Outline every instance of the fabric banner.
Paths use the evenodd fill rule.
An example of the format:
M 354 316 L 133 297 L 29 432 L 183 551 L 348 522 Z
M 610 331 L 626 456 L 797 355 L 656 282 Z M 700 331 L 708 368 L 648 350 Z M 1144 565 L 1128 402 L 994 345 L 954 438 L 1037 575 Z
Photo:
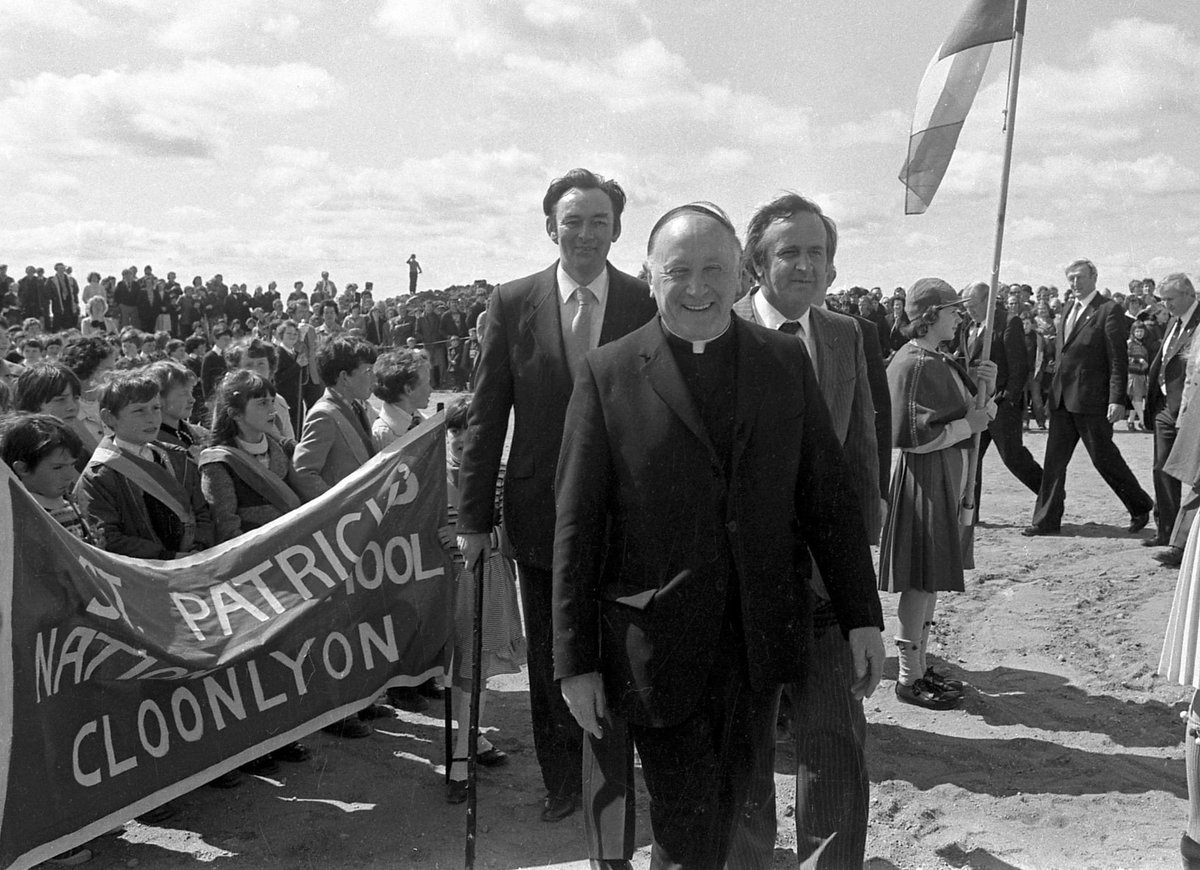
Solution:
M 116 557 L 80 542 L 56 524 L 0 462 L 0 868 L 27 868 L 95 837 L 254 758 L 359 711 L 388 685 L 414 685 L 445 669 L 452 646 L 455 574 L 437 533 L 447 514 L 443 414 L 411 431 L 324 496 L 265 526 L 199 554 L 168 562 Z
M 948 167 L 963 125 L 972 105 L 987 66 L 992 44 L 1013 38 L 1014 0 L 972 0 L 949 37 L 929 64 L 919 87 L 906 162 L 898 176 L 907 188 L 905 214 L 922 214 L 932 202 Z

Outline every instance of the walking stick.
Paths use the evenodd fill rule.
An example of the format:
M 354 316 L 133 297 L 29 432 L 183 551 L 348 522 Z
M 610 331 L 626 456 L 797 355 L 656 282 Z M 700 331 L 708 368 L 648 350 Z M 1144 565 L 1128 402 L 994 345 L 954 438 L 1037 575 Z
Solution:
M 467 823 L 465 854 L 465 870 L 474 870 L 476 827 L 477 794 L 476 765 L 479 722 L 479 706 L 481 691 L 482 623 L 484 565 L 481 556 L 473 567 L 475 585 L 474 596 L 472 680 L 470 694 Z

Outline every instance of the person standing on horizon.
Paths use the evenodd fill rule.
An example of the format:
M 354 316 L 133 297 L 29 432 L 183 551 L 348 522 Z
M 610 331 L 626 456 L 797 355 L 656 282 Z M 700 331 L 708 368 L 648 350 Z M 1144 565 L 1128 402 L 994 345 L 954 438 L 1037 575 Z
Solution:
M 409 295 L 415 294 L 417 285 L 417 276 L 423 271 L 416 257 L 415 253 L 412 253 L 406 262 L 409 268 Z

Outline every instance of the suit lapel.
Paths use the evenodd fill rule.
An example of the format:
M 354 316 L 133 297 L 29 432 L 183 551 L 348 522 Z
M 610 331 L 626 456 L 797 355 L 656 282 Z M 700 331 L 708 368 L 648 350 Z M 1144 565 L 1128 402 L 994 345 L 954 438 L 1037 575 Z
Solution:
M 717 459 L 717 454 L 688 389 L 666 343 L 659 320 L 655 318 L 646 327 L 648 339 L 641 352 L 644 375 L 655 392 L 680 419 L 689 430 L 701 441 L 713 457 Z
M 526 308 L 522 322 L 523 328 L 535 336 L 535 343 L 550 361 L 550 371 L 566 384 L 568 393 L 572 382 L 563 341 L 558 299 L 558 290 L 556 274 L 557 262 L 537 276 L 537 289 L 527 297 Z
M 637 302 L 632 296 L 643 294 L 640 287 L 627 281 L 624 275 L 609 264 L 607 267 L 609 283 L 607 300 L 599 338 L 599 346 L 627 335 L 644 324 L 637 316 L 640 306 L 629 303 Z
M 769 373 L 763 368 L 763 361 L 767 353 L 762 337 L 734 318 L 731 328 L 737 330 L 735 406 L 734 435 L 731 469 L 736 472 L 741 454 L 750 438 L 759 407 L 765 396 L 766 386 L 771 379 Z
M 1080 333 L 1083 327 L 1087 325 L 1093 318 L 1101 303 L 1098 294 L 1087 307 L 1079 315 L 1070 334 L 1065 337 L 1065 344 L 1070 344 Z
M 838 354 L 838 337 L 824 316 L 821 309 L 813 308 L 810 314 L 810 325 L 815 343 L 819 349 L 816 364 L 816 371 L 818 382 L 824 390 L 825 385 L 831 385 L 837 382 L 836 362 L 841 358 Z

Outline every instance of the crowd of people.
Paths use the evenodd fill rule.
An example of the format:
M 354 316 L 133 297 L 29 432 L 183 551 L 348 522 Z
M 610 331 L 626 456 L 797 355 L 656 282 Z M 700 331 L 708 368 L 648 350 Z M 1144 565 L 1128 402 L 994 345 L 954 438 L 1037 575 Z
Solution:
M 1192 282 L 1183 274 L 1131 281 L 1126 294 L 1100 290 L 1096 265 L 1080 258 L 1065 268 L 1066 287 L 1003 284 L 992 308 L 989 284 L 922 278 L 885 296 L 880 287 L 834 291 L 837 224 L 814 200 L 788 193 L 759 208 L 742 236 L 716 204 L 694 201 L 666 212 L 650 231 L 642 276 L 626 275 L 608 262 L 627 197 L 618 183 L 579 168 L 551 182 L 543 202 L 545 230 L 559 257 L 544 270 L 516 281 L 415 294 L 415 254 L 408 297 L 375 300 L 371 283 L 339 292 L 325 272 L 309 294 L 299 281 L 288 295 L 196 277 L 189 287 L 130 268 L 119 282 L 92 274 L 81 296 L 66 266 L 0 285 L 12 326 L 0 331 L 0 455 L 43 508 L 81 538 L 120 555 L 174 559 L 259 527 L 325 492 L 422 420 L 433 388 L 471 389 L 446 411 L 450 535 L 443 543 L 458 562 L 455 661 L 448 684 L 390 691 L 382 703 L 417 711 L 450 688 L 460 723 L 469 703 L 473 564 L 485 564 L 483 678 L 528 666 L 531 722 L 548 824 L 582 810 L 592 866 L 628 869 L 634 846 L 633 750 L 637 748 L 650 797 L 654 867 L 771 867 L 776 833 L 774 790 L 776 729 L 782 725 L 796 740 L 797 855 L 821 868 L 863 865 L 868 815 L 864 704 L 883 674 L 881 591 L 897 594 L 898 700 L 933 711 L 960 706 L 969 688 L 927 655 L 938 595 L 963 590 L 982 493 L 982 455 L 993 442 L 1005 466 L 1037 496 L 1026 536 L 1061 532 L 1067 466 L 1079 440 L 1129 512 L 1131 535 L 1153 520 L 1162 564 L 1200 564 L 1194 519 L 1200 507 L 1200 404 L 1188 400 L 1200 380 L 1191 339 L 1200 317 Z M 1113 441 L 1113 424 L 1154 431 L 1154 499 L 1139 485 Z M 376 705 L 329 728 L 341 738 L 368 737 Z M 1172 674 L 1194 679 L 1196 650 L 1177 643 Z M 450 767 L 447 801 L 466 799 L 466 767 L 457 760 Z M 1029 427 L 1049 428 L 1041 464 L 1022 442 Z M 253 769 L 308 757 L 296 743 L 252 764 Z M 1188 760 L 1200 770 L 1200 713 L 1192 712 Z M 478 761 L 504 765 L 504 751 L 480 739 Z M 466 756 L 466 728 L 459 727 L 453 758 Z M 1200 793 L 1189 830 L 1200 841 Z

